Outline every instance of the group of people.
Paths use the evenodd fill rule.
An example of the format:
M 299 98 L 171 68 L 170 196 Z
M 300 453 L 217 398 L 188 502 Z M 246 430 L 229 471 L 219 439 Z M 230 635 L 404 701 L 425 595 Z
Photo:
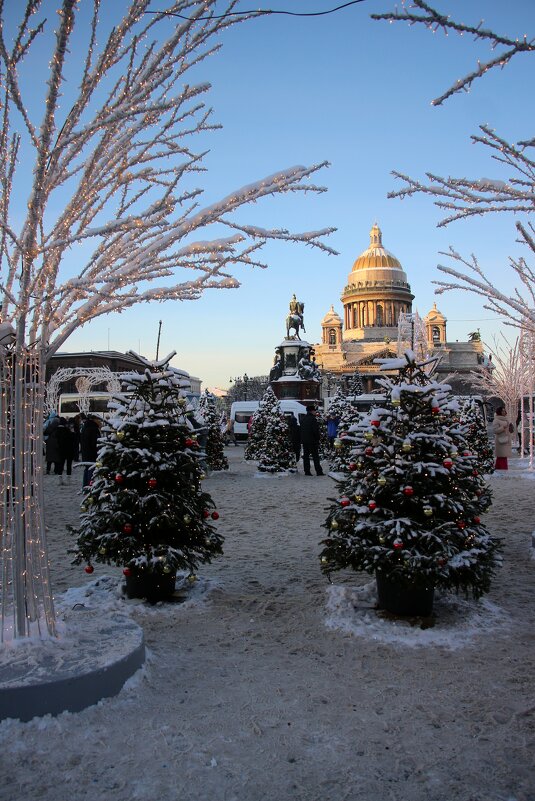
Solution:
M 311 458 L 315 471 L 318 476 L 324 475 L 321 465 L 319 453 L 320 437 L 320 430 L 318 421 L 316 415 L 316 406 L 308 406 L 306 414 L 301 414 L 299 425 L 293 413 L 287 415 L 287 420 L 291 445 L 295 455 L 296 463 L 300 461 L 302 447 L 302 454 L 304 475 L 311 476 Z
M 47 417 L 43 426 L 43 433 L 45 449 L 46 473 L 58 476 L 60 485 L 65 483 L 63 476 L 65 471 L 67 484 L 71 479 L 73 463 L 80 461 L 85 464 L 82 486 L 89 484 L 92 467 L 97 458 L 97 441 L 100 436 L 101 419 L 94 415 L 87 416 L 83 413 L 73 418 L 67 419 L 52 411 Z

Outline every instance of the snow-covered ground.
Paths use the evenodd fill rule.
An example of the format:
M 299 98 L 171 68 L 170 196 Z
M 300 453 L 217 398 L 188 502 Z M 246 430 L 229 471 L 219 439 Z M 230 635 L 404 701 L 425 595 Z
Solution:
M 46 477 L 52 574 L 59 610 L 78 604 L 126 610 L 144 629 L 149 656 L 146 666 L 131 679 L 120 695 L 78 713 L 21 722 L 10 720 L 0 724 L 1 801 L 291 801 L 535 801 L 535 560 L 530 559 L 531 534 L 535 526 L 534 473 L 525 472 L 526 462 L 512 459 L 510 472 L 490 479 L 496 498 L 487 519 L 490 529 L 505 538 L 504 563 L 489 595 L 478 604 L 449 596 L 436 598 L 436 626 L 424 629 L 380 618 L 374 610 L 373 584 L 368 575 L 334 574 L 332 586 L 320 574 L 318 556 L 324 510 L 335 489 L 330 478 L 294 476 L 258 481 L 254 465 L 242 461 L 243 448 L 227 448 L 231 469 L 205 480 L 221 515 L 218 525 L 226 538 L 225 555 L 204 568 L 183 602 L 152 607 L 119 598 L 120 569 L 98 565 L 92 577 L 69 562 L 67 524 L 77 522 L 81 474 L 71 486 L 59 487 L 54 476 Z

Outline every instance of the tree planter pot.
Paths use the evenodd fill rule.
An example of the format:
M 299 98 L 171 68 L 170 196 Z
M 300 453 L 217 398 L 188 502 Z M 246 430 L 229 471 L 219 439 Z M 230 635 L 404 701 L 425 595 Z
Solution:
M 392 580 L 387 574 L 376 572 L 376 578 L 379 608 L 389 612 L 395 615 L 407 617 L 416 616 L 427 617 L 432 614 L 434 597 L 434 587 L 425 587 L 418 585 L 403 584 Z
M 133 572 L 129 575 L 125 576 L 125 593 L 128 598 L 144 598 L 150 603 L 155 603 L 170 599 L 173 595 L 175 591 L 176 573 L 170 573 L 168 574 L 155 572 L 144 571 L 139 573 Z

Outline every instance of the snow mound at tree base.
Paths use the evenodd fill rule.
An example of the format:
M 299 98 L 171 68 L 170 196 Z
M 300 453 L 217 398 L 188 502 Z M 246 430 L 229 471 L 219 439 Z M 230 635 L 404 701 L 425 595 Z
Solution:
M 412 618 L 407 620 L 390 616 L 376 609 L 377 599 L 375 580 L 357 588 L 333 585 L 327 589 L 327 613 L 325 624 L 329 628 L 384 643 L 408 647 L 441 646 L 453 650 L 477 644 L 475 639 L 507 626 L 511 618 L 500 608 L 486 599 L 475 601 L 456 595 L 435 591 L 434 612 L 432 618 Z
M 12 717 L 26 722 L 34 717 L 50 714 L 56 715 L 64 711 L 77 712 L 119 692 L 126 682 L 144 663 L 145 653 L 143 631 L 129 616 L 113 611 L 103 613 L 103 609 L 91 609 L 79 604 L 64 614 L 63 634 L 59 638 L 40 641 L 15 642 L 2 651 L 0 665 L 0 720 Z

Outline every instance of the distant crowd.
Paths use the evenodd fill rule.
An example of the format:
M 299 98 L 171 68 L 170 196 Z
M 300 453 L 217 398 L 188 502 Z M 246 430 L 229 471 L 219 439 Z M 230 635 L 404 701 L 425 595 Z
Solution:
M 60 416 L 53 410 L 47 417 L 44 423 L 43 432 L 45 447 L 46 474 L 53 474 L 57 476 L 60 484 L 71 481 L 73 462 L 84 462 L 83 486 L 89 483 L 92 466 L 97 460 L 97 442 L 100 436 L 100 430 L 103 420 L 97 416 L 81 414 L 69 419 Z

